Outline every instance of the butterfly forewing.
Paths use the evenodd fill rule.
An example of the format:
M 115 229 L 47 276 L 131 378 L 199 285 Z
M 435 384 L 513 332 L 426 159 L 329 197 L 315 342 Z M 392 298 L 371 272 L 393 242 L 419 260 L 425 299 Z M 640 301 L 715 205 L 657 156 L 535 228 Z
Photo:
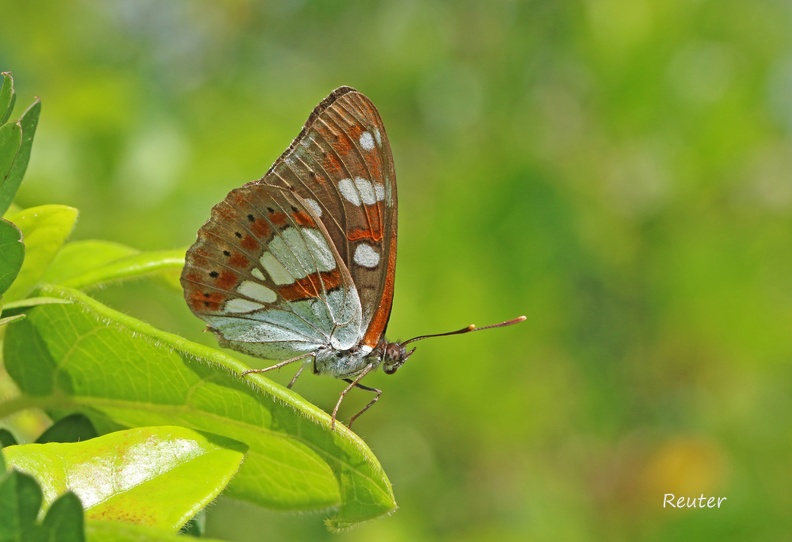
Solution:
M 359 299 L 351 278 L 337 251 L 328 240 L 327 232 L 313 211 L 306 208 L 304 200 L 287 189 L 256 181 L 234 190 L 212 210 L 211 219 L 198 231 L 198 241 L 188 250 L 182 281 L 188 303 L 193 312 L 207 322 L 223 344 L 249 354 L 272 359 L 282 359 L 309 352 L 326 345 L 343 350 L 353 346 L 360 340 L 362 316 Z
M 268 183 L 292 187 L 319 216 L 339 254 L 349 270 L 361 301 L 365 333 L 361 343 L 374 347 L 384 333 L 392 306 L 396 255 L 397 199 L 393 159 L 383 123 L 373 103 L 363 95 L 347 86 L 336 90 L 314 110 L 300 135 L 263 179 Z

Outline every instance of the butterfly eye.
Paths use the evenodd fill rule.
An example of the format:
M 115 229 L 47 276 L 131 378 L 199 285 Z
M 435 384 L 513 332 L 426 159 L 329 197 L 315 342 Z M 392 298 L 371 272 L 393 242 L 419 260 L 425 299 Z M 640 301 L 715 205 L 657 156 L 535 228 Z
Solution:
M 385 349 L 382 366 L 385 373 L 389 375 L 395 373 L 412 354 L 415 350 L 414 348 L 408 352 L 402 344 L 398 343 L 388 343 Z

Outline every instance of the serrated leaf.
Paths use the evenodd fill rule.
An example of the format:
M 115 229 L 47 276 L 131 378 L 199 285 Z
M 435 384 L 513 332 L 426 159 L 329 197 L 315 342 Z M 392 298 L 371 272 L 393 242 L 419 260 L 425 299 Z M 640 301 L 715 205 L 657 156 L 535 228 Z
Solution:
M 78 413 L 61 418 L 46 430 L 36 439 L 36 443 L 42 444 L 52 442 L 57 442 L 61 443 L 85 441 L 95 438 L 99 435 L 90 420 L 85 416 Z
M 0 124 L 5 123 L 9 119 L 14 107 L 16 97 L 13 84 L 13 78 L 11 74 L 7 72 L 3 72 L 0 76 L 2 77 L 2 84 L 0 87 Z
M 37 98 L 32 105 L 23 113 L 18 122 L 22 129 L 22 137 L 21 144 L 11 167 L 6 177 L 0 179 L 0 217 L 4 214 L 11 204 L 24 175 L 30 158 L 33 141 L 38 122 L 41 109 L 41 103 Z
M 6 301 L 14 301 L 26 297 L 38 285 L 41 278 L 61 247 L 72 231 L 78 214 L 76 209 L 70 207 L 58 205 L 44 205 L 23 210 L 8 218 L 22 231 L 25 248 L 25 259 L 15 281 L 5 294 Z
M 44 286 L 42 293 L 75 301 L 72 305 L 44 305 L 31 310 L 27 319 L 7 329 L 5 345 L 6 369 L 25 394 L 50 405 L 50 410 L 68 409 L 84 411 L 99 428 L 102 423 L 141 426 L 173 423 L 221 435 L 247 444 L 250 448 L 247 459 L 229 487 L 229 496 L 270 508 L 284 510 L 306 510 L 338 507 L 338 515 L 330 522 L 335 529 L 386 514 L 396 509 L 390 483 L 369 448 L 354 434 L 340 424 L 330 431 L 330 416 L 292 392 L 262 377 L 243 379 L 238 374 L 247 368 L 232 357 L 163 332 L 110 309 L 80 292 L 60 287 Z
M 89 519 L 122 520 L 177 531 L 200 510 L 216 498 L 236 472 L 244 456 L 239 444 L 213 436 L 204 435 L 182 427 L 161 427 L 146 427 L 117 432 L 78 443 L 29 444 L 6 448 L 4 452 L 8 464 L 19 470 L 36 476 L 42 488 L 46 505 L 65 492 L 72 491 L 80 498 Z
M 22 232 L 13 224 L 3 219 L 0 219 L 0 295 L 7 291 L 16 278 L 23 264 L 25 253 L 25 247 L 22 241 Z

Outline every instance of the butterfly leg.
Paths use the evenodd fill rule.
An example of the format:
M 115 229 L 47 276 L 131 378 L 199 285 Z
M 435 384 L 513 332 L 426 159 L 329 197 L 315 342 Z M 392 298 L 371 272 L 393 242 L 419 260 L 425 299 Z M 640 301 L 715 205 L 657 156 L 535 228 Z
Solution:
M 304 369 L 306 365 L 302 364 L 296 373 L 287 386 L 288 389 L 291 389 L 294 384 Z
M 313 355 L 312 353 L 307 353 L 278 363 L 272 366 L 266 368 L 256 369 L 250 369 L 245 371 L 240 375 L 244 377 L 249 374 L 258 373 L 262 373 L 281 368 L 289 364 Z M 297 375 L 298 377 L 303 368 L 301 368 Z M 296 379 L 296 375 L 292 382 Z
M 367 387 L 359 384 L 360 380 L 374 368 L 373 364 L 369 363 L 354 379 L 343 379 L 350 384 L 341 392 L 340 397 L 332 413 L 331 430 L 334 430 L 338 410 L 345 396 L 352 388 L 357 387 L 371 391 L 375 391 L 379 392 L 376 398 L 350 420 L 349 425 L 361 414 L 371 406 L 379 397 L 382 391 Z
M 351 428 L 353 422 L 366 411 L 375 403 L 378 401 L 382 393 L 382 390 L 375 388 L 356 383 L 356 387 L 371 392 L 376 393 L 376 395 L 366 406 L 353 416 L 350 419 L 347 425 L 347 427 Z M 348 382 L 352 382 L 350 379 L 344 379 Z

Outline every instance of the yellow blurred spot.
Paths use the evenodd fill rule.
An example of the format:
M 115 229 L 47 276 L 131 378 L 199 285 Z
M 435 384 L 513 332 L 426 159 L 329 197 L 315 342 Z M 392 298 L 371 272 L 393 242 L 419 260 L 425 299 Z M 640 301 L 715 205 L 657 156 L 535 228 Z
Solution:
M 723 491 L 728 469 L 728 462 L 719 445 L 711 440 L 698 437 L 678 437 L 664 443 L 649 457 L 643 473 L 643 486 L 649 497 L 656 496 L 660 500 L 665 493 L 697 497 L 701 494 L 712 495 Z

